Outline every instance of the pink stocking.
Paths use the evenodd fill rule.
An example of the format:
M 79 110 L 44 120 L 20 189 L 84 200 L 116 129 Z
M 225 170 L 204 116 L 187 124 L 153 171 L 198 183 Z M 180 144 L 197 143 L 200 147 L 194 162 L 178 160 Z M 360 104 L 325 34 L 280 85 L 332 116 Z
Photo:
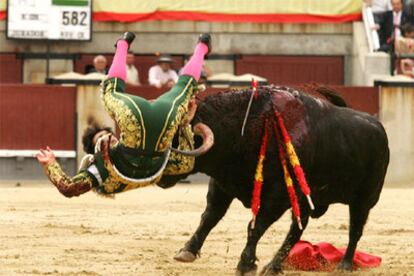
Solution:
M 127 41 L 123 40 L 118 40 L 115 54 L 110 68 L 108 74 L 108 78 L 112 78 L 114 77 L 119 78 L 125 81 L 126 79 L 126 62 L 128 50 L 128 45 Z
M 196 81 L 198 81 L 200 77 L 203 63 L 204 62 L 204 58 L 208 51 L 208 46 L 203 43 L 198 43 L 191 58 L 190 59 L 183 68 L 180 73 L 180 75 L 189 75 L 193 77 Z

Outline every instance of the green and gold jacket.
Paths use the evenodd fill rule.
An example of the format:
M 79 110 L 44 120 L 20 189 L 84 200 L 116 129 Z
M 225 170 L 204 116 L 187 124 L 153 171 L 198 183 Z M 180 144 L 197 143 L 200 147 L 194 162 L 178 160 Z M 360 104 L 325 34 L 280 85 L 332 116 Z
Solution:
M 173 138 L 178 130 L 178 148 L 182 150 L 192 150 L 194 146 L 193 133 L 190 125 L 181 125 L 186 119 L 188 111 L 188 103 L 198 89 L 195 80 L 189 76 L 180 76 L 176 85 L 169 91 L 152 102 L 138 96 L 124 93 L 125 84 L 121 79 L 115 78 L 105 80 L 102 85 L 102 99 L 106 109 L 110 115 L 115 121 L 120 130 L 120 138 L 118 144 L 112 148 L 107 147 L 93 155 L 90 160 L 89 165 L 79 171 L 77 175 L 71 178 L 66 175 L 57 162 L 45 166 L 46 173 L 53 184 L 66 196 L 77 196 L 91 189 L 99 193 L 108 195 L 157 183 L 161 180 L 162 174 L 175 175 L 189 172 L 193 169 L 195 158 L 170 151 Z

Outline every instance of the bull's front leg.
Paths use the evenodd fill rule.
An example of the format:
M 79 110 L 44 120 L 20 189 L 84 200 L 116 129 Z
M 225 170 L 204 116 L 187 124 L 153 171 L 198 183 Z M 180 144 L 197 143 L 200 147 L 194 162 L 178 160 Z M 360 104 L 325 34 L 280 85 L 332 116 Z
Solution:
M 292 215 L 292 222 L 288 233 L 282 245 L 270 263 L 265 266 L 262 270 L 260 274 L 263 275 L 272 275 L 277 274 L 282 272 L 282 264 L 288 255 L 290 251 L 293 247 L 299 240 L 308 223 L 309 216 L 307 211 L 302 213 L 301 217 L 302 229 L 303 230 L 299 229 L 298 224 L 295 217 Z
M 175 255 L 174 259 L 178 261 L 185 262 L 192 262 L 194 261 L 211 229 L 215 227 L 216 225 L 225 214 L 229 207 L 234 197 L 228 195 L 218 186 L 218 182 L 211 177 L 209 184 L 208 192 L 207 197 L 207 204 L 206 208 L 201 217 L 200 223 L 196 231 L 182 249 Z
M 250 222 L 247 229 L 248 233 L 247 243 L 241 255 L 240 260 L 237 266 L 237 275 L 255 275 L 257 270 L 256 259 L 256 250 L 257 244 L 260 239 L 265 232 L 272 223 L 281 217 L 287 208 L 283 206 L 278 206 L 275 208 L 270 208 L 266 206 L 262 206 L 256 218 L 255 226 L 252 230 L 251 226 L 252 222 Z M 277 203 L 277 200 L 273 201 Z

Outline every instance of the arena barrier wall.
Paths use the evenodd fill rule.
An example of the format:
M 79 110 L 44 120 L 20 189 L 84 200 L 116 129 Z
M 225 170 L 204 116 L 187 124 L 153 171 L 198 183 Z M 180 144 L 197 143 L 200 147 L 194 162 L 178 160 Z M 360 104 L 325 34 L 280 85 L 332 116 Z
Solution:
M 361 111 L 366 112 L 374 116 L 378 117 L 380 110 L 379 91 L 378 87 L 370 87 L 356 86 L 352 87 L 342 86 L 330 86 L 333 88 L 342 96 L 347 103 L 349 107 Z
M 0 180 L 33 180 L 46 179 L 39 164 L 34 157 L 40 147 L 49 146 L 56 151 L 55 154 L 63 168 L 70 174 L 74 174 L 76 170 L 75 155 L 76 115 L 75 111 L 76 87 L 71 87 L 43 85 L 0 84 Z
M 290 85 L 295 85 L 312 82 L 333 85 L 344 85 L 344 56 L 283 56 L 261 55 L 243 55 L 235 61 L 235 75 L 241 75 L 247 73 L 254 74 L 266 78 L 269 83 L 285 84 Z
M 99 123 L 107 126 L 114 127 L 114 123 L 109 117 L 103 107 L 99 93 L 99 81 L 95 81 L 94 85 L 63 86 L 51 85 L 0 85 L 0 168 L 0 179 L 45 179 L 42 170 L 33 157 L 36 151 L 40 147 L 48 145 L 58 152 L 59 159 L 70 175 L 75 172 L 80 159 L 84 156 L 81 140 L 81 136 L 87 124 L 88 118 L 93 116 Z M 335 87 L 348 102 L 350 106 L 374 115 L 379 113 L 379 93 L 377 87 Z M 128 85 L 126 89 L 130 93 L 149 99 L 155 98 L 166 91 L 149 86 L 132 86 Z M 225 88 L 209 88 L 196 96 L 200 99 L 219 92 L 229 90 Z
M 414 180 L 414 82 L 403 87 L 401 83 L 385 82 L 379 82 L 380 90 L 380 119 L 383 124 L 388 136 L 390 152 L 390 162 L 386 179 L 387 183 L 400 184 L 413 184 Z
M 38 149 L 39 145 L 48 145 L 57 150 L 74 150 L 76 145 L 75 132 L 75 126 L 79 125 L 79 132 L 83 129 L 81 121 L 86 123 L 89 116 L 97 113 L 102 119 L 102 124 L 111 121 L 104 110 L 99 95 L 99 85 L 81 85 L 72 87 L 53 85 L 36 85 L 2 84 L 0 88 L 0 150 L 8 149 L 13 150 L 27 150 Z M 353 108 L 375 115 L 379 113 L 379 100 L 378 87 L 342 87 L 334 86 L 349 104 Z M 149 86 L 133 86 L 127 85 L 127 92 L 149 99 L 156 98 L 165 91 Z M 209 88 L 204 92 L 200 93 L 197 97 L 202 98 L 229 89 L 223 88 Z
M 81 160 L 85 154 L 83 150 L 82 139 L 82 135 L 90 119 L 91 118 L 100 125 L 110 127 L 115 131 L 115 125 L 114 121 L 110 118 L 108 114 L 105 110 L 101 100 L 99 86 L 95 85 L 78 85 L 77 88 L 76 111 L 77 113 L 77 146 L 76 150 L 77 152 L 77 164 L 80 164 Z
M 23 77 L 23 60 L 16 57 L 16 53 L 1 53 L 0 56 L 0 83 L 22 83 Z
M 48 145 L 54 149 L 72 151 L 75 149 L 75 127 L 76 87 L 69 87 L 53 85 L 40 85 L 2 84 L 0 87 L 0 150 L 31 150 Z

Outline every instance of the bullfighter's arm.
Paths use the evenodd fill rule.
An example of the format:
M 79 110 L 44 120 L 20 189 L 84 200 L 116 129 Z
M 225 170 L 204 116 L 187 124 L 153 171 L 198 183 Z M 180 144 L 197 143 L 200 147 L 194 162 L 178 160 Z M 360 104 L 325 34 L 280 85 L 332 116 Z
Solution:
M 42 164 L 46 174 L 50 180 L 63 195 L 67 197 L 79 196 L 79 195 L 87 192 L 92 189 L 93 184 L 93 180 L 92 176 L 85 171 L 80 172 L 72 178 L 68 177 L 62 169 L 56 160 L 54 155 L 50 148 L 45 149 L 47 150 L 41 150 L 36 156 L 39 162 Z

